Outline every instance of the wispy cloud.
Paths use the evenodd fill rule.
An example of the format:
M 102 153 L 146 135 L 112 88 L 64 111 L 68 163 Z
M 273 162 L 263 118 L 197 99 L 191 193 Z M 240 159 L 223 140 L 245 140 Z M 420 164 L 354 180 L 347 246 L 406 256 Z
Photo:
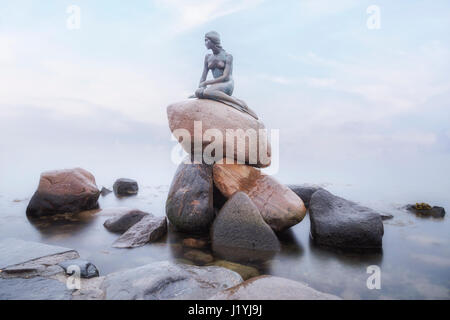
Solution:
M 157 3 L 160 8 L 164 8 L 173 12 L 173 25 L 172 27 L 175 32 L 184 32 L 201 25 L 221 17 L 254 7 L 264 1 L 262 0 L 212 0 L 208 1 L 196 0 L 158 0 Z

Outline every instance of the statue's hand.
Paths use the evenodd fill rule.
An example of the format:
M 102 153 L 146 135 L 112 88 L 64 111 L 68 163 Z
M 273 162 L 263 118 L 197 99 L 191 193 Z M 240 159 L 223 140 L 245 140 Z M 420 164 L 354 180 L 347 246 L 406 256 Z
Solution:
M 200 82 L 199 87 L 200 88 L 206 88 L 207 86 L 207 85 L 206 81 L 202 81 L 204 82 Z

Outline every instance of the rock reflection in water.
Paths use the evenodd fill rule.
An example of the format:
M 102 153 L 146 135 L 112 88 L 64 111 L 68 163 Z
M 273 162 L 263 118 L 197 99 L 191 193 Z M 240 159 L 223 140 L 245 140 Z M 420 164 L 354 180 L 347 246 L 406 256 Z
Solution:
M 84 231 L 95 219 L 97 213 L 101 210 L 95 209 L 74 214 L 68 213 L 45 217 L 35 218 L 27 216 L 27 218 L 31 225 L 45 237 L 52 237 L 56 236 L 61 237 L 72 237 Z

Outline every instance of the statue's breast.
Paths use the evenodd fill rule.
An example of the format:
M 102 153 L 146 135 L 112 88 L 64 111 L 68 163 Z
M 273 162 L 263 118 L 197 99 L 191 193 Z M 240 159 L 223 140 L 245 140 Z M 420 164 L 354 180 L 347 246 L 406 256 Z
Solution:
M 224 69 L 225 67 L 225 61 L 216 59 L 213 59 L 209 61 L 208 66 L 209 69 Z

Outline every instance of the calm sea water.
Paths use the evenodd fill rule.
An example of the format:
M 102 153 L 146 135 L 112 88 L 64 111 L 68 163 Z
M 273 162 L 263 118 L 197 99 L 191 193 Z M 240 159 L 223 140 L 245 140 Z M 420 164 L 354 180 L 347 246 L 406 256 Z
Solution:
M 280 153 L 280 169 L 276 177 L 281 183 L 318 183 L 335 194 L 392 215 L 393 219 L 384 222 L 385 230 L 382 252 L 362 254 L 337 252 L 315 246 L 309 238 L 309 217 L 280 236 L 283 250 L 269 260 L 255 265 L 262 274 L 270 274 L 304 282 L 319 290 L 338 295 L 346 299 L 450 299 L 450 224 L 448 216 L 443 219 L 420 218 L 399 208 L 408 203 L 423 202 L 450 208 L 449 156 L 430 156 L 426 154 L 419 158 L 363 158 L 351 160 L 325 156 L 322 160 L 312 159 L 298 147 L 285 144 Z M 64 127 L 52 127 L 53 132 L 43 128 L 41 132 L 31 123 L 22 127 L 22 134 L 10 139 L 1 139 L 2 151 L 0 169 L 0 238 L 13 237 L 73 248 L 79 252 L 82 258 L 92 261 L 103 275 L 122 269 L 135 267 L 159 260 L 174 260 L 184 257 L 180 243 L 183 238 L 188 236 L 171 232 L 161 241 L 134 249 L 115 249 L 110 246 L 118 236 L 107 231 L 103 226 L 105 217 L 92 212 L 35 223 L 28 220 L 25 213 L 27 203 L 36 189 L 41 171 L 81 166 L 95 174 L 98 187 L 111 187 L 116 178 L 125 177 L 136 179 L 140 186 L 139 195 L 119 200 L 113 193 L 99 199 L 100 207 L 132 207 L 161 216 L 165 214 L 165 202 L 169 186 L 176 168 L 170 159 L 171 144 L 168 130 L 153 135 L 154 139 L 148 142 L 142 137 L 123 140 L 126 135 L 110 136 L 90 132 L 81 139 L 66 132 Z M 376 265 L 381 268 L 381 290 L 369 290 L 366 285 L 368 275 L 367 266 Z

